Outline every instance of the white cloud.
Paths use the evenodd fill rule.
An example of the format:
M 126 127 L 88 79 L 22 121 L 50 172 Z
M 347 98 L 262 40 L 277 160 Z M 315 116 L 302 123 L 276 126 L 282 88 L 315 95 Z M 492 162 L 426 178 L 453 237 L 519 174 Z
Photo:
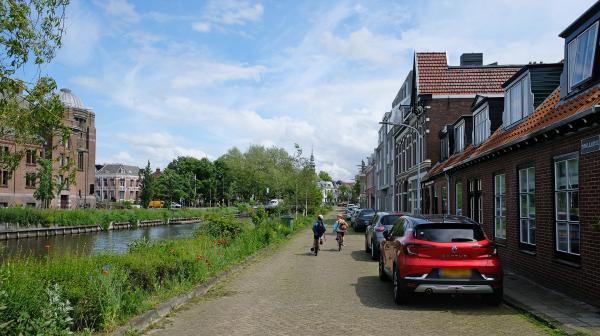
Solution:
M 57 60 L 62 63 L 72 66 L 80 66 L 89 63 L 96 52 L 101 35 L 100 22 L 94 13 L 88 10 L 78 1 L 74 1 L 66 8 L 65 21 L 65 31 L 62 40 L 62 46 L 57 53 Z
M 257 81 L 260 80 L 260 75 L 266 71 L 266 67 L 258 65 L 256 66 L 246 66 L 235 64 L 227 64 L 218 62 L 204 61 L 192 61 L 182 65 L 187 66 L 185 73 L 175 74 L 170 81 L 173 88 L 178 89 L 201 86 L 202 87 L 214 85 L 214 84 L 234 80 L 241 80 L 252 79 Z
M 120 18 L 128 22 L 135 22 L 139 21 L 140 17 L 138 13 L 136 12 L 135 7 L 126 0 L 107 0 L 95 2 L 99 5 L 109 14 Z
M 248 1 L 242 0 L 219 0 L 217 1 L 211 1 L 207 7 L 207 16 L 212 17 L 212 21 L 228 25 L 243 25 L 249 22 L 255 22 L 260 20 L 263 14 L 264 9 L 261 3 L 252 4 Z
M 119 110 L 139 122 L 129 130 L 120 130 L 115 137 L 125 149 L 116 156 L 124 160 L 130 158 L 142 165 L 148 159 L 163 166 L 178 155 L 218 157 L 233 145 L 244 149 L 249 144 L 277 145 L 290 150 L 298 142 L 308 154 L 313 147 L 319 169 L 327 170 L 337 179 L 352 179 L 361 160 L 371 154 L 377 141 L 378 122 L 387 110 L 412 64 L 413 49 L 446 51 L 455 65 L 461 52 L 484 52 L 485 62 L 524 63 L 531 61 L 558 61 L 563 55 L 562 41 L 555 36 L 589 5 L 589 1 L 575 1 L 568 8 L 553 0 L 541 7 L 537 3 L 502 0 L 496 3 L 431 1 L 414 3 L 397 14 L 399 7 L 387 11 L 389 3 L 367 2 L 358 5 L 341 2 L 327 9 L 293 14 L 306 16 L 301 28 L 296 27 L 293 45 L 273 43 L 279 38 L 277 33 L 268 36 L 268 45 L 259 56 L 252 56 L 259 48 L 233 55 L 221 54 L 222 50 L 191 41 L 178 43 L 167 39 L 155 40 L 138 35 L 141 42 L 132 44 L 104 66 L 98 77 L 82 75 L 72 78 L 73 82 L 101 93 Z M 262 19 L 265 10 L 260 3 L 225 1 L 212 1 L 207 4 L 203 17 L 184 23 L 201 32 L 243 28 Z M 172 20 L 170 15 L 156 16 L 155 20 Z M 483 16 L 479 13 L 491 11 L 496 14 Z
M 259 22 L 262 18 L 264 11 L 263 5 L 259 3 L 253 3 L 248 0 L 211 0 L 207 2 L 202 15 L 203 21 L 192 24 L 192 28 L 197 31 L 203 33 L 208 32 L 215 28 L 220 31 L 229 31 L 231 27 L 244 26 L 248 23 L 253 22 Z
M 192 28 L 196 31 L 203 33 L 210 32 L 211 28 L 210 24 L 205 22 L 197 22 L 192 24 Z

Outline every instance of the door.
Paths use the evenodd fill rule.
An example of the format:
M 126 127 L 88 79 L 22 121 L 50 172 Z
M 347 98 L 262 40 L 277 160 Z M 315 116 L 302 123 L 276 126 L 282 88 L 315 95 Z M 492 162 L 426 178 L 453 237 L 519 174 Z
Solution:
M 61 195 L 60 202 L 60 208 L 63 209 L 67 209 L 68 207 L 69 196 L 67 195 Z

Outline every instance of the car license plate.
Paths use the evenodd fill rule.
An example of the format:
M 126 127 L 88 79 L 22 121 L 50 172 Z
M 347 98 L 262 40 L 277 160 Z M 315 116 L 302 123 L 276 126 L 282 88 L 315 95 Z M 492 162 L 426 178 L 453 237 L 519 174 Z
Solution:
M 471 270 L 467 269 L 442 269 L 441 272 L 441 276 L 444 278 L 461 278 L 466 279 L 471 277 Z

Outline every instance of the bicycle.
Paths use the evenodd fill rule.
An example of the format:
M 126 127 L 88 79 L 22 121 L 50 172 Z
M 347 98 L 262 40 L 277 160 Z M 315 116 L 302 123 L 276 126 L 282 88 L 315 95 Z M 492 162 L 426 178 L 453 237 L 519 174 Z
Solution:
M 342 250 L 343 242 L 343 238 L 346 231 L 347 230 L 341 230 L 339 229 L 335 232 L 337 232 L 337 236 L 336 239 L 338 242 L 338 251 L 340 251 Z
M 311 249 L 312 253 L 313 251 L 316 257 L 320 248 L 320 244 L 322 244 L 322 241 L 323 237 L 319 237 L 321 238 L 315 238 L 314 240 L 313 247 Z

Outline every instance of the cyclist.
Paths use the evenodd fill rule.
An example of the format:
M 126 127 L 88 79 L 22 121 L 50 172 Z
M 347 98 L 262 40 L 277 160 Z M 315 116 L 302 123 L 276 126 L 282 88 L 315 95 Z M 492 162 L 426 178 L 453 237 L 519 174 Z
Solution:
M 346 222 L 343 218 L 341 214 L 337 214 L 337 219 L 335 224 L 336 230 L 335 230 L 337 235 L 335 239 L 341 241 L 343 247 L 344 245 L 345 247 L 344 240 L 345 232 L 346 232 L 348 228 L 348 224 Z
M 322 238 L 326 230 L 322 215 L 318 215 L 317 220 L 313 225 L 312 229 L 313 233 L 314 242 L 313 246 L 310 251 L 312 251 L 317 255 L 319 248 L 319 243 L 323 244 L 322 243 Z

